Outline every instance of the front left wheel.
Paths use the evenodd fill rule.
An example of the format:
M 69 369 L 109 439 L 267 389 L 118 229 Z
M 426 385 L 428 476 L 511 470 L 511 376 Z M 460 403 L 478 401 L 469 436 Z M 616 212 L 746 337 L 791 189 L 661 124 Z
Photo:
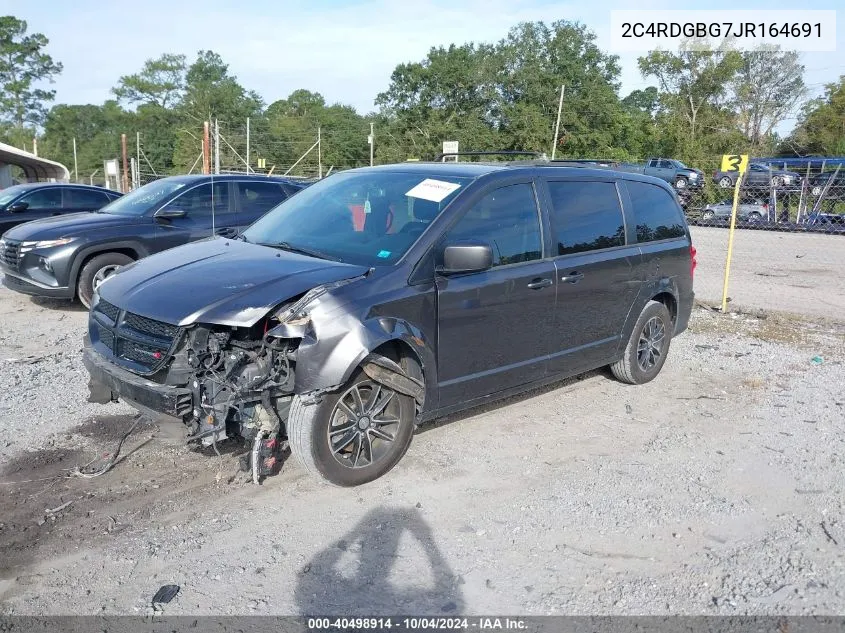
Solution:
M 135 260 L 121 253 L 112 252 L 98 255 L 90 259 L 81 269 L 77 284 L 77 295 L 80 301 L 86 308 L 90 308 L 94 293 L 100 283 L 113 274 L 120 268 Z
M 324 395 L 318 403 L 308 404 L 300 395 L 294 397 L 287 422 L 287 434 L 292 453 L 306 470 L 338 486 L 357 486 L 377 479 L 393 468 L 407 451 L 414 433 L 415 400 L 370 379 L 363 371 L 358 370 L 349 382 L 334 393 Z

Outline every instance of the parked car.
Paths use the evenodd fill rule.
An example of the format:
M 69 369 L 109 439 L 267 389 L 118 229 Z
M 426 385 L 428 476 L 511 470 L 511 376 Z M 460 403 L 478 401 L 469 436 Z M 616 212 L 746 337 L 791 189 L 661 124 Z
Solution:
M 810 177 L 809 182 L 810 194 L 815 197 L 821 196 L 823 191 L 825 191 L 824 200 L 829 201 L 841 201 L 845 200 L 845 167 L 836 172 L 823 172 Z
M 27 294 L 70 299 L 77 298 L 88 308 L 98 284 L 121 267 L 154 253 L 216 234 L 232 237 L 269 210 L 305 186 L 292 181 L 250 175 L 194 176 L 165 177 L 132 191 L 96 212 L 46 218 L 15 227 L 3 234 L 0 244 L 0 269 L 4 274 L 3 283 L 10 289 Z
M 615 171 L 537 165 L 415 162 L 345 171 L 310 186 L 263 217 L 235 239 L 216 238 L 182 246 L 136 262 L 101 283 L 93 300 L 84 352 L 93 402 L 125 401 L 141 410 L 187 426 L 188 440 L 211 444 L 233 436 L 249 443 L 253 478 L 272 472 L 276 448 L 286 439 L 294 456 L 310 472 L 337 485 L 352 486 L 370 481 L 388 472 L 407 451 L 416 424 L 606 365 L 623 383 L 642 384 L 655 378 L 666 360 L 671 338 L 686 329 L 692 306 L 695 253 L 684 217 L 671 187 L 659 179 Z M 356 207 L 363 198 L 364 222 L 356 221 Z
M 737 212 L 737 220 L 752 223 L 761 222 L 768 219 L 769 215 L 769 205 L 760 200 L 744 200 L 738 205 Z M 729 220 L 732 214 L 733 200 L 724 200 L 719 202 L 708 204 L 702 209 L 700 217 L 702 222 Z
M 833 213 L 824 213 L 818 212 L 808 216 L 806 220 L 806 224 L 814 227 L 820 230 L 826 230 L 830 232 L 840 232 L 845 230 L 845 215 Z
M 801 175 L 795 172 L 775 169 L 771 169 L 767 166 L 755 163 L 749 163 L 747 170 L 747 174 L 744 186 L 748 187 L 769 188 L 770 186 L 781 187 L 797 186 L 801 181 Z M 733 171 L 716 171 L 713 175 L 713 182 L 723 188 L 733 188 L 740 173 Z
M 118 192 L 99 187 L 83 185 L 59 183 L 32 183 L 16 185 L 0 190 L 0 235 L 14 226 L 37 219 L 72 213 L 96 211 L 122 195 Z
M 704 174 L 701 170 L 690 168 L 680 161 L 666 158 L 650 158 L 643 166 L 631 163 L 619 163 L 616 168 L 626 172 L 638 173 L 659 178 L 671 184 L 678 190 L 683 190 L 689 188 L 697 189 L 703 187 Z

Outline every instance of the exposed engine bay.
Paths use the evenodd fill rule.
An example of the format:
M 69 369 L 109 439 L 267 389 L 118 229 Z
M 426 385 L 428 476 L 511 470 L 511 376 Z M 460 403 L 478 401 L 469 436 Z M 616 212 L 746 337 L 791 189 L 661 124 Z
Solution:
M 212 447 L 219 453 L 217 442 L 229 439 L 245 442 L 248 452 L 241 457 L 241 468 L 251 470 L 254 483 L 278 470 L 287 441 L 289 413 L 295 398 L 310 406 L 343 385 L 357 367 L 373 381 L 415 400 L 418 412 L 423 404 L 425 388 L 418 371 L 412 377 L 399 363 L 399 355 L 383 349 L 381 353 L 370 353 L 382 342 L 400 337 L 406 340 L 420 340 L 416 333 L 391 318 L 380 317 L 364 323 L 356 313 L 344 309 L 332 292 L 357 278 L 319 285 L 256 317 L 227 323 L 189 322 L 177 325 L 138 315 L 101 298 L 92 306 L 88 338 L 82 359 L 91 374 L 89 401 L 103 403 L 122 400 L 154 419 L 167 419 L 186 426 L 186 441 Z
M 269 332 L 280 323 L 277 316 L 271 316 L 248 328 L 198 325 L 187 329 L 182 342 L 174 355 L 167 372 L 168 384 L 186 385 L 192 390 L 194 407 L 191 415 L 182 420 L 188 427 L 188 441 L 198 441 L 207 446 L 228 438 L 241 438 L 252 446 L 248 462 L 255 478 L 272 473 L 278 460 L 278 454 L 284 447 L 284 423 L 293 395 L 296 354 L 300 339 L 280 337 Z

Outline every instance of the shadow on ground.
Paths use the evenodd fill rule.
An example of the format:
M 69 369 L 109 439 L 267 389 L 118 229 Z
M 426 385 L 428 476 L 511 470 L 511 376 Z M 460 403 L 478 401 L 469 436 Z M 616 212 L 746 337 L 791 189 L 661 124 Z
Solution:
M 438 548 L 430 528 L 416 508 L 380 508 L 371 511 L 344 536 L 321 551 L 301 571 L 295 594 L 298 611 L 304 615 L 335 615 L 414 614 L 442 615 L 459 614 L 465 610 L 459 581 Z M 402 543 L 410 547 L 401 548 Z

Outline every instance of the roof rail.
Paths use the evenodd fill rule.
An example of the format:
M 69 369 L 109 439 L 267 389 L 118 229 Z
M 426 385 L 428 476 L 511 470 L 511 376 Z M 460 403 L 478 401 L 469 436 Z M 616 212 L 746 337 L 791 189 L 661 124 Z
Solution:
M 450 152 L 440 153 L 435 157 L 434 162 L 445 162 L 445 158 L 449 156 L 495 156 L 499 155 L 508 156 L 529 156 L 536 159 L 547 160 L 546 154 L 542 152 L 530 151 L 508 150 L 502 150 L 500 151 L 478 151 Z

